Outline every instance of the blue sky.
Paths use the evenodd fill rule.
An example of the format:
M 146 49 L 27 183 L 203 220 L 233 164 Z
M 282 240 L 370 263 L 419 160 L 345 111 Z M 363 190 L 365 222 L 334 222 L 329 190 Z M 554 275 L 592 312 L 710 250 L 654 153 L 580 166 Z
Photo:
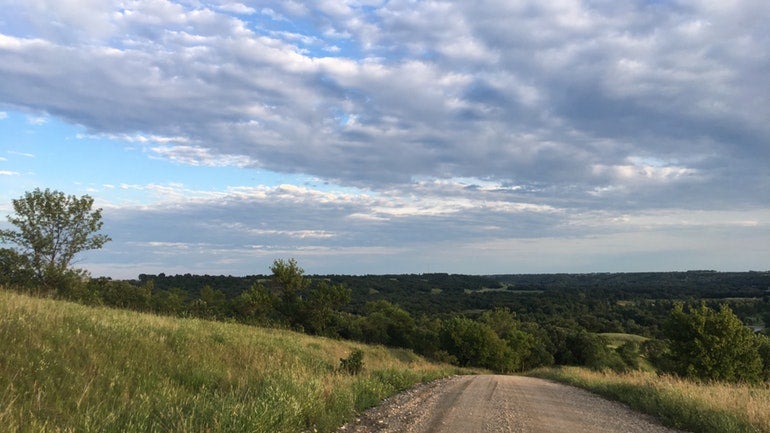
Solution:
M 37 187 L 91 195 L 104 210 L 104 231 L 114 239 L 104 249 L 84 254 L 78 264 L 96 274 L 128 279 L 143 273 L 265 274 L 274 259 L 293 257 L 310 273 L 400 273 L 415 272 L 496 273 L 770 269 L 770 52 L 766 22 L 770 7 L 766 1 L 713 2 L 505 1 L 454 2 L 434 1 L 180 1 L 0 0 L 0 213 L 9 214 L 11 200 Z

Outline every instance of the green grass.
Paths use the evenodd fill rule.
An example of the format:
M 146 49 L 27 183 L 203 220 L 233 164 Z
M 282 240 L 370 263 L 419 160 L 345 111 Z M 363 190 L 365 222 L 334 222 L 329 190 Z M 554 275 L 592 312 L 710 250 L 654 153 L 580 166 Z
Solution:
M 650 339 L 639 335 L 632 334 L 620 333 L 601 333 L 597 334 L 608 339 L 609 343 L 610 348 L 616 348 L 628 342 L 635 342 L 640 344 Z
M 707 384 L 694 382 L 670 376 L 661 376 L 649 373 L 637 372 L 622 374 L 606 372 L 596 372 L 574 367 L 554 369 L 542 369 L 531 372 L 533 376 L 547 378 L 583 388 L 604 396 L 624 403 L 635 409 L 655 416 L 667 425 L 691 431 L 705 433 L 770 433 L 770 383 L 763 386 L 754 386 L 739 384 L 711 383 Z
M 378 403 L 382 399 L 415 384 L 458 372 L 450 367 L 431 364 L 409 352 L 312 337 L 290 332 L 190 319 L 178 319 L 103 308 L 91 308 L 67 302 L 34 298 L 0 290 L 0 390 L 0 424 L 6 432 L 268 432 L 333 431 L 357 412 Z M 356 349 L 364 351 L 364 372 L 355 376 L 337 372 L 340 361 Z

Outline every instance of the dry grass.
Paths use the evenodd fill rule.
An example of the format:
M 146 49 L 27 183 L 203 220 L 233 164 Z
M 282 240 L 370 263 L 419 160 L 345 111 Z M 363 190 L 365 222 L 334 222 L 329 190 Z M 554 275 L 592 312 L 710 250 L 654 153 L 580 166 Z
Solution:
M 671 376 L 661 376 L 651 373 L 636 372 L 623 374 L 607 372 L 597 372 L 571 367 L 558 369 L 544 369 L 533 372 L 536 376 L 549 378 L 571 384 L 623 402 L 638 410 L 649 413 L 660 418 L 664 423 L 676 427 L 704 433 L 755 432 L 770 433 L 770 384 L 755 386 L 740 384 L 714 383 L 698 383 Z

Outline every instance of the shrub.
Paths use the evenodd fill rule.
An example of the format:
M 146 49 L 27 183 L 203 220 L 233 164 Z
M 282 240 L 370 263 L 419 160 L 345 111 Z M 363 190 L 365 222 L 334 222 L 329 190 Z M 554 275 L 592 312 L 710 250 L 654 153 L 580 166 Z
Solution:
M 340 371 L 342 371 L 352 375 L 356 375 L 360 373 L 363 369 L 364 364 L 363 359 L 364 355 L 363 351 L 359 349 L 354 349 L 351 353 L 348 358 L 340 358 Z

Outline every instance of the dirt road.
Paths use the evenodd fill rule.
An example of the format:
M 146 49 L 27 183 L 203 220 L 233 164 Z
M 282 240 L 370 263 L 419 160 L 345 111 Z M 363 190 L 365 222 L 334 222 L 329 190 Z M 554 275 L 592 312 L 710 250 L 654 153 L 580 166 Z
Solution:
M 623 405 L 605 400 L 582 390 L 539 379 L 525 377 L 484 375 L 480 376 L 459 376 L 424 385 L 392 398 L 384 404 L 365 413 L 358 420 L 341 428 L 338 432 L 371 433 L 492 433 L 505 432 L 528 433 L 582 433 L 673 433 L 677 431 L 662 426 L 650 417 L 632 411 Z

